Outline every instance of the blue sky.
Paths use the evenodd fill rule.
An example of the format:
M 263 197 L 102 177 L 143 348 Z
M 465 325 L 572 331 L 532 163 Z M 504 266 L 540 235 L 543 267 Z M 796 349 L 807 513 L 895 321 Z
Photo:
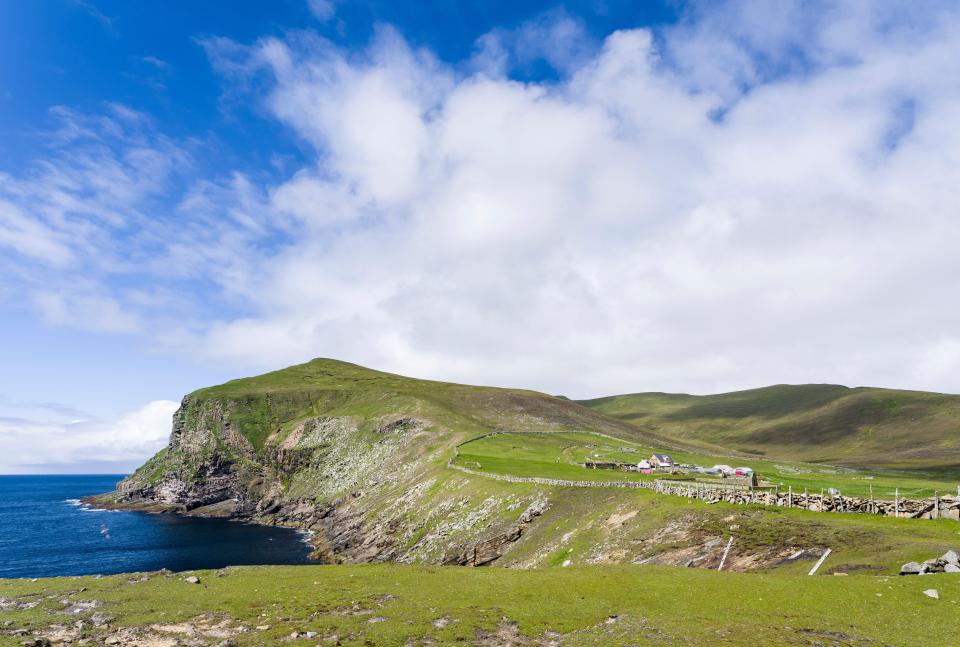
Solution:
M 960 115 L 960 15 L 954 3 L 832 2 L 354 2 L 330 0 L 135 3 L 100 0 L 0 1 L 0 325 L 5 369 L 0 378 L 0 472 L 128 470 L 163 444 L 178 398 L 198 387 L 326 355 L 422 377 L 527 387 L 579 397 L 643 390 L 713 392 L 784 382 L 832 382 L 960 392 L 960 309 L 951 299 L 960 270 L 954 169 L 960 157 L 956 120 Z

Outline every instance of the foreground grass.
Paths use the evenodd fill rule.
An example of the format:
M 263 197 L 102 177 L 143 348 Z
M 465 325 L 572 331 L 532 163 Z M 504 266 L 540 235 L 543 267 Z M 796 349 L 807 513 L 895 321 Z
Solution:
M 110 625 L 86 629 L 86 636 L 99 641 L 123 627 L 161 625 L 151 635 L 173 638 L 199 616 L 230 620 L 237 645 L 275 644 L 295 633 L 317 632 L 310 644 L 326 641 L 346 645 L 383 645 L 466 642 L 473 644 L 523 644 L 556 641 L 563 644 L 784 645 L 955 645 L 960 628 L 960 577 L 822 577 L 749 575 L 652 566 L 580 567 L 528 571 L 387 565 L 358 566 L 266 567 L 229 568 L 219 573 L 199 571 L 200 584 L 187 583 L 182 575 L 144 577 L 64 578 L 36 581 L 0 580 L 0 595 L 21 602 L 42 601 L 32 609 L 0 612 L 0 645 L 20 645 L 25 638 L 9 634 L 18 628 L 36 633 L 55 622 L 70 624 L 90 614 L 63 617 L 63 601 L 96 600 L 103 603 L 96 611 L 112 618 Z M 216 644 L 220 639 L 196 633 L 190 639 L 197 644 Z M 939 590 L 940 600 L 929 599 L 921 591 L 933 587 Z
M 706 553 L 703 543 L 719 537 L 718 553 L 730 537 L 734 539 L 726 569 L 757 570 L 770 574 L 805 574 L 826 548 L 833 550 L 819 573 L 845 572 L 854 578 L 898 573 L 902 563 L 936 557 L 951 549 L 960 549 L 960 523 L 952 520 L 911 520 L 856 514 L 817 513 L 794 509 L 706 502 L 659 494 L 645 489 L 546 487 L 540 489 L 550 502 L 550 508 L 524 532 L 523 536 L 498 563 L 504 567 L 560 566 L 569 560 L 572 565 L 630 563 L 694 546 L 694 556 Z M 805 548 L 811 552 L 801 559 L 784 561 L 781 557 Z M 691 554 L 672 562 L 683 565 Z M 487 480 L 491 484 L 506 485 L 496 481 Z
M 636 462 L 654 452 L 664 452 L 664 447 L 654 447 L 599 434 L 577 433 L 544 434 L 540 433 L 506 433 L 481 438 L 462 445 L 459 450 L 458 464 L 474 467 L 478 462 L 482 471 L 520 476 L 580 480 L 624 481 L 664 478 L 663 474 L 647 475 L 611 470 L 584 469 L 579 464 L 586 461 L 609 462 Z M 918 498 L 957 492 L 959 478 L 942 474 L 913 471 L 840 468 L 823 465 L 740 457 L 735 458 L 699 453 L 668 451 L 676 462 L 708 466 L 721 463 L 750 466 L 763 478 L 800 494 L 806 489 L 814 493 L 834 487 L 846 495 L 867 497 L 872 494 L 876 499 L 893 499 L 897 488 L 901 497 Z

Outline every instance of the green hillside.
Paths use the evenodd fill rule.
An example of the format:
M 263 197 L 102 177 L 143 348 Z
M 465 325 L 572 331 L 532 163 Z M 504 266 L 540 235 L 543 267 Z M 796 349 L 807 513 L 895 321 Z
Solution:
M 950 472 L 960 467 L 960 396 L 912 391 L 830 385 L 778 385 L 758 389 L 707 396 L 659 393 L 630 394 L 580 401 L 582 405 L 629 423 L 645 434 L 668 438 L 684 447 L 721 455 L 736 452 L 775 459 L 817 462 L 839 465 L 921 469 Z
M 638 432 L 629 425 L 566 400 L 528 390 L 473 386 L 411 378 L 374 370 L 338 360 L 319 358 L 312 361 L 255 377 L 237 379 L 218 386 L 201 389 L 186 397 L 196 404 L 212 401 L 231 402 L 231 420 L 256 449 L 261 449 L 269 436 L 280 428 L 282 437 L 291 425 L 303 419 L 318 415 L 356 417 L 371 425 L 383 416 L 420 416 L 436 431 L 444 430 L 459 433 L 481 433 L 496 429 L 521 429 L 552 430 L 594 428 L 635 437 Z
M 516 481 L 525 477 L 596 481 L 651 477 L 582 467 L 585 459 L 630 460 L 651 451 L 669 450 L 680 461 L 709 465 L 734 450 L 756 449 L 738 442 L 737 437 L 818 418 L 827 426 L 830 411 L 844 410 L 851 395 L 868 391 L 831 387 L 782 387 L 706 398 L 658 394 L 617 397 L 582 404 L 532 391 L 464 385 L 408 378 L 329 359 L 319 360 L 197 391 L 186 396 L 174 418 L 169 445 L 111 493 L 95 498 L 97 505 L 222 517 L 309 529 L 317 558 L 332 563 L 393 562 L 431 564 L 492 564 L 523 569 L 563 565 L 653 563 L 717 568 L 727 539 L 734 537 L 727 570 L 804 573 L 828 546 L 833 552 L 824 572 L 895 573 L 904 561 L 929 558 L 953 547 L 958 527 L 953 520 L 922 521 L 697 502 L 644 490 Z M 910 472 L 854 471 L 759 458 L 756 452 L 741 462 L 797 491 L 835 486 L 848 494 L 921 497 L 954 490 L 955 479 Z M 883 415 L 902 415 L 917 405 L 900 396 L 894 405 L 882 399 Z M 716 431 L 707 441 L 697 435 L 702 430 Z M 914 399 L 948 397 L 908 393 Z M 813 456 L 830 461 L 832 453 Z

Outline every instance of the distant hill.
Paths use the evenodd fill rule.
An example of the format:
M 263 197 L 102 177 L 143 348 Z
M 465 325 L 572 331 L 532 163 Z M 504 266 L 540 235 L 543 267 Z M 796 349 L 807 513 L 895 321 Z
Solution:
M 582 405 L 632 424 L 643 433 L 652 434 L 709 452 L 720 453 L 734 451 L 781 459 L 830 463 L 839 465 L 956 470 L 960 465 L 960 396 L 925 392 L 862 387 L 856 388 L 825 384 L 804 385 L 780 385 L 722 394 L 701 396 L 663 393 L 638 393 L 578 401 Z

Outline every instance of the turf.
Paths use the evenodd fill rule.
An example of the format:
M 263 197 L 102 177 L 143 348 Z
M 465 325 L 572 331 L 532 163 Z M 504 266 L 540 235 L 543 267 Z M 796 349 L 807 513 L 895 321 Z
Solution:
M 7 633 L 17 628 L 35 632 L 55 622 L 72 622 L 90 613 L 65 618 L 55 613 L 65 606 L 62 601 L 95 600 L 104 603 L 97 611 L 114 619 L 109 627 L 86 627 L 85 636 L 99 639 L 124 626 L 162 625 L 169 631 L 153 630 L 154 635 L 178 636 L 169 628 L 210 616 L 247 628 L 233 637 L 238 645 L 275 645 L 295 633 L 318 632 L 309 644 L 376 645 L 425 644 L 520 644 L 534 638 L 575 645 L 702 644 L 825 645 L 908 644 L 953 645 L 960 630 L 960 579 L 948 576 L 905 578 L 886 577 L 858 578 L 747 575 L 651 566 L 589 567 L 524 571 L 388 565 L 230 568 L 220 573 L 197 571 L 201 584 L 189 584 L 180 576 L 65 578 L 36 581 L 0 581 L 0 596 L 41 603 L 32 609 L 0 612 Z M 0 645 L 20 645 L 23 637 L 0 636 Z M 939 601 L 922 594 L 930 586 L 939 590 Z

